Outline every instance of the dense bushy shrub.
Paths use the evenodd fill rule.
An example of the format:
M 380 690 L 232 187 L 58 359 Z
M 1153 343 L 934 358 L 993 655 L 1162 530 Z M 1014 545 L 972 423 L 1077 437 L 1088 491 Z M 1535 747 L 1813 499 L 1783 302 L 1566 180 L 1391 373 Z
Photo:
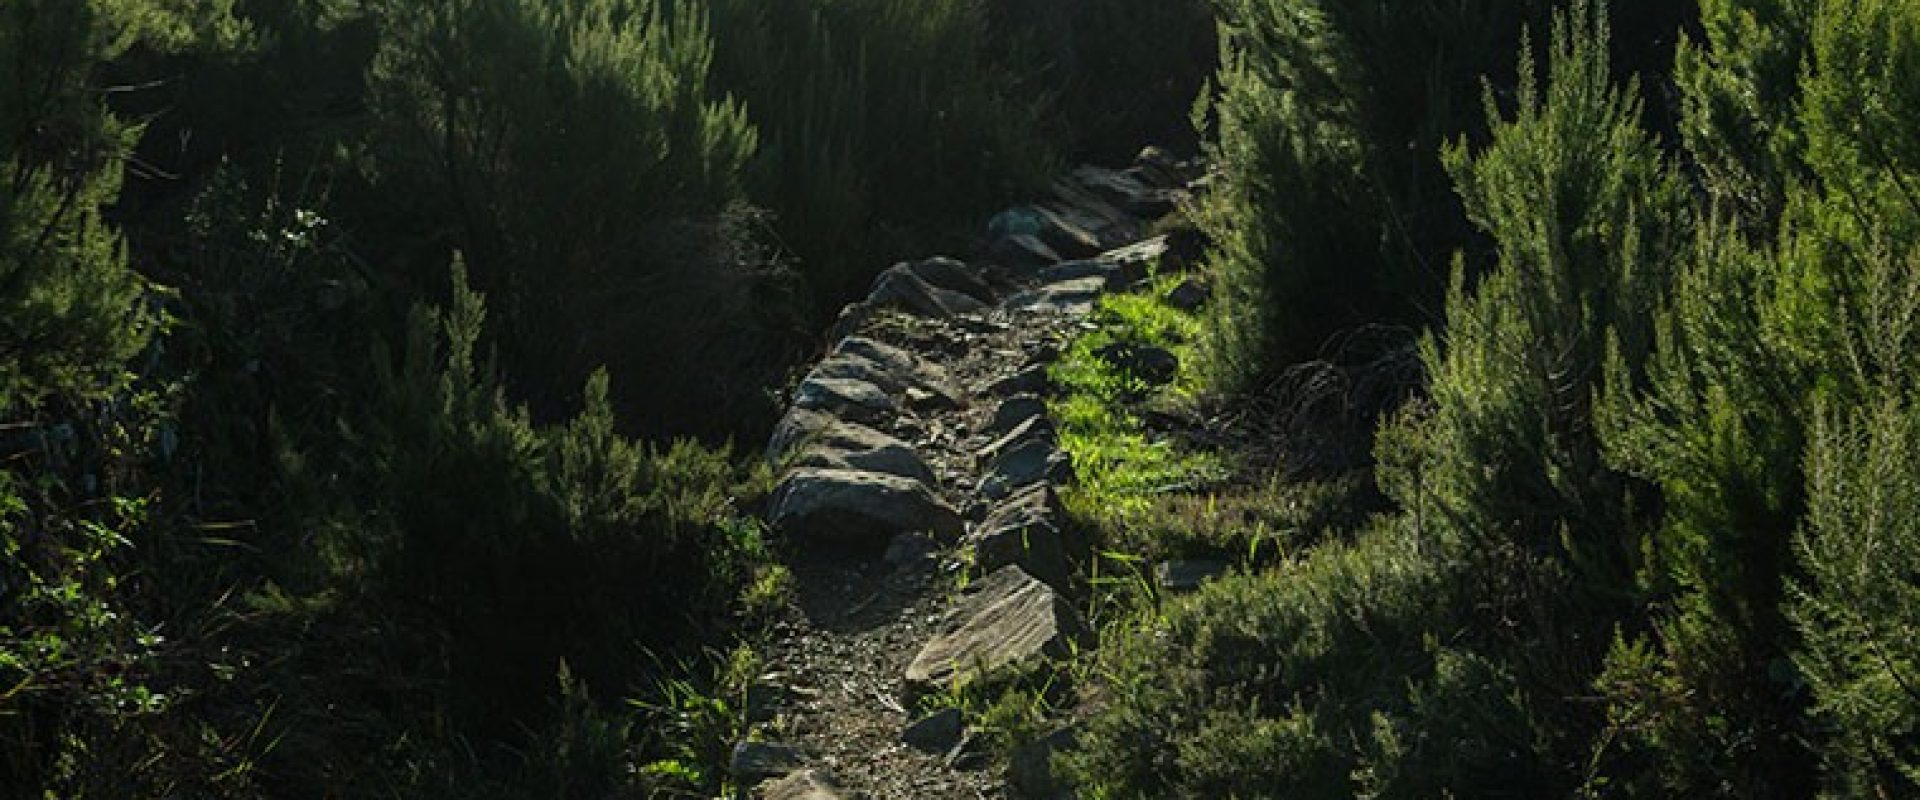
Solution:
M 528 389 L 538 408 L 549 409 L 596 365 L 619 357 L 648 366 L 747 321 L 736 300 L 748 290 L 736 264 L 699 258 L 672 226 L 712 218 L 739 197 L 739 172 L 754 149 L 754 133 L 739 103 L 708 93 L 707 74 L 714 47 L 703 8 L 684 2 L 465 0 L 421 8 L 396 6 L 384 17 L 389 29 L 371 70 L 372 92 L 385 127 L 391 188 L 437 201 L 432 217 L 471 255 L 476 284 L 496 295 L 501 312 L 503 352 L 516 373 L 539 377 Z M 621 325 L 673 309 L 675 326 L 636 332 Z M 652 313 L 635 315 L 627 310 L 645 301 Z M 652 377 L 634 368 L 636 385 Z
M 1355 3 L 1312 0 L 1233 0 L 1222 3 L 1222 62 L 1209 153 L 1222 178 L 1200 220 L 1216 244 L 1211 264 L 1220 284 L 1208 349 L 1216 387 L 1242 389 L 1288 365 L 1314 357 L 1331 334 L 1359 322 L 1414 318 L 1439 300 L 1446 279 L 1442 255 L 1466 244 L 1471 235 L 1438 156 L 1442 143 L 1482 125 L 1478 104 L 1483 76 L 1504 74 L 1522 26 L 1539 17 L 1546 4 L 1529 0 L 1483 0 L 1467 3 Z
M 783 242 L 796 253 L 819 306 L 814 313 L 829 316 L 863 289 L 879 266 L 927 249 L 930 240 L 953 239 L 952 228 L 970 232 L 984 213 L 1049 177 L 1057 150 L 1043 117 L 1040 90 L 1025 84 L 1017 61 L 980 0 L 932 0 L 910 4 L 876 0 L 731 0 L 712 4 L 717 43 L 714 82 L 743 100 L 761 135 L 761 148 L 747 175 L 752 199 L 775 212 Z
M 1497 261 L 1475 282 L 1458 266 L 1444 330 L 1421 348 L 1431 380 L 1430 397 L 1402 412 L 1381 434 L 1379 481 L 1404 511 L 1377 522 L 1353 544 L 1329 542 L 1270 574 L 1224 581 L 1119 642 L 1108 657 L 1113 706 L 1097 715 L 1077 775 L 1100 796 L 1563 796 L 1588 783 L 1589 743 L 1604 721 L 1582 697 L 1601 669 L 1607 633 L 1625 614 L 1635 552 L 1631 486 L 1603 462 L 1591 405 L 1608 353 L 1633 376 L 1652 344 L 1652 318 L 1690 224 L 1685 188 L 1641 123 L 1637 92 L 1612 82 L 1605 11 L 1578 2 L 1554 26 L 1540 80 L 1524 47 L 1511 112 L 1489 91 L 1486 106 L 1491 143 L 1478 151 L 1457 143 L 1445 153 L 1469 218 L 1496 244 Z

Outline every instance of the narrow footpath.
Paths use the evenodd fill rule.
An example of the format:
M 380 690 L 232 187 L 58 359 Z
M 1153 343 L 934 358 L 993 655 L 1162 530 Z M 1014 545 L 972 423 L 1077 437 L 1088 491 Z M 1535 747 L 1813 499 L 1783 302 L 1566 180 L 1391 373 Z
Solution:
M 989 224 L 990 255 L 970 263 L 943 257 L 897 264 L 879 275 L 865 301 L 848 306 L 831 333 L 832 348 L 796 388 L 767 452 L 783 474 L 767 511 L 794 579 L 794 601 L 774 627 L 763 674 L 748 691 L 749 736 L 732 752 L 732 775 L 755 796 L 783 800 L 1059 797 L 1043 745 L 1008 762 L 985 746 L 955 710 L 923 714 L 921 698 L 941 695 L 971 681 L 1097 644 L 1078 614 L 1089 545 L 1068 526 L 1055 490 L 1074 479 L 1046 409 L 1047 369 L 1104 292 L 1128 290 L 1189 256 L 1149 230 L 1191 196 L 1202 170 L 1150 147 L 1126 170 L 1081 167 L 1054 184 L 1047 199 L 1001 212 Z

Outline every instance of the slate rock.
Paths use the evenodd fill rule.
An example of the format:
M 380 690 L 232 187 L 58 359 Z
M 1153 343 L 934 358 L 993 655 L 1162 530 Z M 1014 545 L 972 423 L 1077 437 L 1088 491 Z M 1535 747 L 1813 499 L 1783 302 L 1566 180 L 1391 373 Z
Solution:
M 1017 273 L 1029 272 L 1064 260 L 1036 236 L 1022 234 L 995 239 L 989 250 L 989 255 L 1009 269 Z
M 1018 797 L 1049 799 L 1070 795 L 1070 789 L 1053 770 L 1052 759 L 1055 754 L 1076 750 L 1078 746 L 1077 732 L 1072 726 L 1059 728 L 1036 740 L 1017 745 L 1011 754 L 1007 779 Z
M 1004 435 L 1028 420 L 1046 414 L 1047 410 L 1046 403 L 1033 393 L 1021 393 L 1001 401 L 984 431 L 991 436 L 998 437 Z
M 1129 214 L 1146 219 L 1156 219 L 1174 211 L 1176 207 L 1173 196 L 1169 191 L 1151 186 L 1142 179 L 1141 173 L 1131 170 L 1123 171 L 1088 165 L 1076 168 L 1071 174 L 1073 180 L 1091 192 Z
M 778 780 L 767 783 L 757 789 L 758 796 L 764 800 L 845 800 L 849 797 L 829 773 L 816 769 L 802 769 L 793 772 Z
M 1048 437 L 1032 437 L 999 452 L 993 460 L 991 467 L 981 484 L 982 494 L 996 499 L 1008 496 L 1016 489 L 1032 484 L 1044 482 L 1058 485 L 1070 482 L 1074 475 L 1070 458 Z
M 1071 654 L 1072 644 L 1085 635 L 1084 626 L 1074 609 L 1058 592 L 1016 566 L 1008 566 L 972 584 L 950 612 L 943 630 L 922 648 L 905 671 L 908 685 L 918 691 L 931 691 L 965 684 L 1038 659 L 1061 659 Z
M 1130 285 L 1149 276 L 1169 272 L 1173 267 L 1171 237 L 1162 235 L 1142 240 L 1100 254 L 1095 260 L 1116 266 L 1120 273 L 1114 280 L 1123 285 Z
M 897 567 L 909 566 L 930 559 L 938 553 L 938 544 L 932 537 L 923 532 L 913 531 L 896 535 L 889 544 L 883 559 L 890 565 Z
M 910 724 L 902 732 L 900 741 L 925 753 L 938 755 L 948 752 L 961 740 L 965 727 L 963 714 L 959 708 L 950 707 L 933 713 Z
M 814 432 L 800 447 L 800 454 L 793 463 L 793 467 L 813 467 L 872 472 L 913 479 L 931 486 L 938 484 L 933 470 L 913 447 L 902 441 L 879 431 L 854 423 L 833 421 Z
M 796 747 L 781 743 L 761 741 L 739 741 L 733 748 L 729 762 L 729 772 L 739 784 L 750 785 L 766 779 L 782 777 L 802 768 L 805 762 L 805 755 Z
M 879 544 L 902 532 L 924 531 L 942 539 L 954 540 L 964 533 L 964 522 L 956 511 L 919 481 L 885 474 L 847 470 L 804 467 L 791 471 L 774 491 L 768 514 L 773 529 L 795 537 L 852 544 Z
M 876 306 L 897 308 L 918 315 L 937 318 L 949 318 L 960 314 L 977 312 L 986 309 L 986 303 L 963 292 L 934 285 L 914 271 L 889 269 L 878 276 L 865 301 Z
M 1034 416 L 1016 425 L 1005 434 L 981 448 L 977 455 L 980 464 L 991 464 L 999 460 L 1002 454 L 1008 452 L 1030 440 L 1040 440 L 1051 446 L 1057 439 L 1057 432 L 1054 424 L 1050 418 L 1043 416 Z
M 1042 483 L 1022 488 L 994 507 L 968 537 L 974 551 L 973 568 L 981 574 L 990 573 L 1010 564 L 1018 565 L 1032 576 L 1058 589 L 1064 590 L 1070 587 L 1073 563 L 1089 556 L 1089 544 L 1083 535 L 1066 524 L 1066 517 L 1052 486 Z
M 1165 348 L 1129 342 L 1116 342 L 1095 350 L 1095 356 L 1111 365 L 1135 376 L 1150 385 L 1157 386 L 1171 383 L 1177 375 L 1179 363 L 1177 357 Z
M 1215 559 L 1176 559 L 1162 562 L 1155 566 L 1155 580 L 1161 588 L 1177 593 L 1197 590 L 1204 583 L 1224 575 L 1228 569 L 1226 561 Z
M 816 410 L 791 407 L 777 424 L 770 438 L 766 454 L 769 462 L 778 465 L 785 461 L 823 431 L 840 422 L 832 416 Z
M 1046 366 L 1042 364 L 1034 364 L 992 382 L 987 388 L 988 393 L 998 396 L 1007 396 L 1025 394 L 1044 395 L 1049 392 L 1051 385 Z
M 1124 277 L 1120 266 L 1116 263 L 1091 258 L 1064 262 L 1040 270 L 1036 275 L 1037 280 L 1049 284 L 1095 277 L 1102 278 L 1104 288 L 1109 291 L 1117 291 L 1125 288 L 1128 282 Z
M 1013 295 L 1006 300 L 1005 306 L 1009 311 L 1029 313 L 1048 313 L 1072 316 L 1083 316 L 1091 312 L 1094 302 L 1107 290 L 1107 281 L 1105 277 L 1094 276 L 1063 281 L 1047 284 Z
M 964 405 L 964 393 L 952 383 L 950 378 L 943 369 L 922 359 L 910 351 L 869 338 L 856 336 L 843 339 L 824 363 L 846 359 L 866 362 L 875 370 L 898 381 L 903 391 L 912 388 L 922 389 L 931 396 L 934 408 L 956 408 Z
M 869 382 L 850 378 L 808 377 L 795 389 L 794 407 L 826 413 L 841 419 L 859 422 L 876 420 L 895 411 L 894 400 L 881 388 Z
M 1210 293 L 1205 284 L 1190 276 L 1168 291 L 1163 297 L 1163 301 L 1168 305 L 1179 310 L 1191 312 L 1200 309 L 1210 298 Z
M 992 761 L 992 749 L 991 742 L 978 732 L 969 730 L 963 733 L 960 739 L 947 752 L 944 758 L 944 763 L 947 768 L 958 771 L 971 771 L 986 767 Z

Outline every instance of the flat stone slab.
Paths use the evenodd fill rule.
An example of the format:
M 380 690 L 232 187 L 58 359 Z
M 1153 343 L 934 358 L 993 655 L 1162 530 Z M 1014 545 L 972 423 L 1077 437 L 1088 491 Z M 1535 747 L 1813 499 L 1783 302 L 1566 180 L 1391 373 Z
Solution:
M 1024 439 L 1017 444 L 998 453 L 981 485 L 982 492 L 990 498 L 997 499 L 1007 497 L 1019 488 L 1038 483 L 1063 484 L 1072 481 L 1074 474 L 1070 458 L 1050 437 L 1035 436 Z
M 816 377 L 806 378 L 796 389 L 793 403 L 794 407 L 826 413 L 843 419 L 862 422 L 878 419 L 894 411 L 894 401 L 883 389 L 867 381 L 848 378 Z
M 826 468 L 804 467 L 792 471 L 775 489 L 769 511 L 769 521 L 775 530 L 794 537 L 852 544 L 883 545 L 896 534 L 920 530 L 950 541 L 964 534 L 964 521 L 958 513 L 920 481 L 879 473 Z
M 987 308 L 984 302 L 964 292 L 936 285 L 905 265 L 897 265 L 878 276 L 865 301 L 874 306 L 898 308 L 916 315 L 939 318 L 948 318 L 961 314 L 978 312 Z
M 910 351 L 866 337 L 849 337 L 839 343 L 826 361 L 852 360 L 866 363 L 872 369 L 897 381 L 901 392 L 917 388 L 932 396 L 937 407 L 959 407 L 964 405 L 965 394 L 955 386 L 945 370 L 934 364 L 929 363 Z
M 834 420 L 812 432 L 798 448 L 799 454 L 791 466 L 874 472 L 917 480 L 929 486 L 937 486 L 937 479 L 932 469 L 912 445 L 864 425 Z
M 1084 636 L 1084 626 L 1074 609 L 1058 592 L 1014 565 L 997 571 L 972 585 L 950 613 L 945 628 L 922 648 L 905 671 L 908 685 L 920 691 L 932 691 L 966 684 L 1040 658 L 1059 659 L 1070 655 L 1072 643 Z
M 1092 311 L 1093 305 L 1106 290 L 1108 280 L 1104 277 L 1094 276 L 1067 280 L 1044 285 L 1012 296 L 1004 303 L 1007 310 L 1014 312 L 1039 313 L 1050 313 L 1075 316 L 1084 316 Z

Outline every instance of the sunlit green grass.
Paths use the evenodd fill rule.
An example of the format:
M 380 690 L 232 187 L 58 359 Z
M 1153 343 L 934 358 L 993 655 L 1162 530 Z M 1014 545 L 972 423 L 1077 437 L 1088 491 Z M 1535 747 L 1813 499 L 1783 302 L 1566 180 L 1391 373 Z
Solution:
M 1169 306 L 1160 299 L 1179 279 L 1176 275 L 1156 279 L 1140 294 L 1115 294 L 1103 298 L 1092 319 L 1097 327 L 1076 338 L 1050 372 L 1061 393 L 1050 405 L 1059 426 L 1062 446 L 1072 459 L 1079 483 L 1065 497 L 1070 508 L 1083 517 L 1119 519 L 1145 512 L 1157 495 L 1194 489 L 1224 478 L 1229 473 L 1227 460 L 1218 454 L 1189 450 L 1172 441 L 1150 437 L 1138 411 L 1151 405 L 1174 406 L 1191 400 L 1199 384 L 1192 365 L 1201 323 L 1197 317 Z M 1172 384 L 1156 388 L 1097 357 L 1098 350 L 1117 341 L 1165 347 L 1179 359 L 1180 367 Z

